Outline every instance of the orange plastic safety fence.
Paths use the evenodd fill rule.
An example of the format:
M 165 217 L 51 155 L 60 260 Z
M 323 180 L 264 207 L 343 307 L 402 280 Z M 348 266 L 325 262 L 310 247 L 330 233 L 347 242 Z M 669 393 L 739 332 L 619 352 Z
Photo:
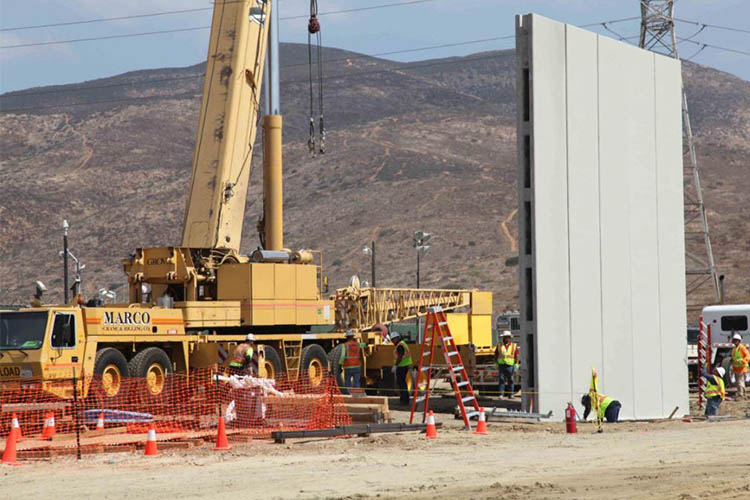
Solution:
M 29 378 L 0 381 L 0 430 L 4 450 L 15 417 L 22 437 L 16 444 L 19 458 L 32 458 L 106 451 L 125 451 L 142 447 L 149 429 L 153 424 L 158 441 L 196 442 L 215 439 L 219 417 L 224 417 L 228 440 L 245 440 L 249 437 L 269 437 L 273 430 L 295 430 L 322 429 L 352 423 L 334 378 L 329 374 L 309 376 L 303 371 L 296 380 L 280 375 L 272 382 L 234 377 L 222 370 L 203 369 L 159 377 L 114 379 L 110 377 L 88 376 L 76 380 L 75 395 L 73 379 L 44 380 Z

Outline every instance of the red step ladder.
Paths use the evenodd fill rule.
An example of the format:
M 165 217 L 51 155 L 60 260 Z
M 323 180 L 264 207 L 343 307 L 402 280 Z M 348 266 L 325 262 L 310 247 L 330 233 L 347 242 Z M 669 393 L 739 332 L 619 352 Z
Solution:
M 422 421 L 424 423 L 429 410 L 429 402 L 432 379 L 439 380 L 438 370 L 446 370 L 449 377 L 467 430 L 471 429 L 470 418 L 479 415 L 480 409 L 467 372 L 449 328 L 446 315 L 440 306 L 430 308 L 426 317 L 417 375 L 417 381 L 414 385 L 414 390 L 411 408 L 410 423 L 412 423 L 418 403 L 424 402 Z M 445 365 L 434 365 L 435 349 L 442 349 Z M 424 396 L 419 396 L 419 379 L 423 372 L 426 383 Z M 465 403 L 471 402 L 474 411 L 467 412 Z M 430 358 L 425 362 L 426 357 Z M 435 371 L 436 376 L 432 377 Z

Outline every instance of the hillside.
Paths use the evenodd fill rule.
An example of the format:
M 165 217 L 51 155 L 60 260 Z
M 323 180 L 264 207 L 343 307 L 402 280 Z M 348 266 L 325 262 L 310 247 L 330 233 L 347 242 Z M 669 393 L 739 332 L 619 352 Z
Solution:
M 517 307 L 516 229 L 514 56 L 511 51 L 488 52 L 465 57 L 406 64 L 377 59 L 335 49 L 326 49 L 325 109 L 329 152 L 311 159 L 307 152 L 308 96 L 306 45 L 282 45 L 282 107 L 285 118 L 285 236 L 287 246 L 322 249 L 332 287 L 343 285 L 354 272 L 369 280 L 369 260 L 360 251 L 372 238 L 378 242 L 378 285 L 415 286 L 415 259 L 410 236 L 417 229 L 436 234 L 422 267 L 422 286 L 483 288 L 496 292 L 495 308 Z M 203 64 L 189 67 L 139 71 L 79 84 L 32 89 L 0 95 L 0 303 L 27 303 L 35 279 L 46 282 L 53 298 L 61 297 L 61 221 L 66 217 L 71 225 L 71 249 L 87 266 L 83 276 L 87 293 L 125 283 L 119 260 L 137 247 L 179 244 L 201 91 Z M 750 83 L 718 71 L 688 63 L 684 67 L 716 259 L 727 279 L 728 300 L 750 301 Z M 254 227 L 261 205 L 261 171 L 256 160 L 247 209 L 243 251 L 258 245 Z

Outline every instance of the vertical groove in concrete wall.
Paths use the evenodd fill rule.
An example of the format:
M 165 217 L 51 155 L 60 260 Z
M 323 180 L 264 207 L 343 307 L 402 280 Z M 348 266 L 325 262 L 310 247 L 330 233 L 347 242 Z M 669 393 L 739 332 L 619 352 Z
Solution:
M 517 38 L 519 225 L 525 238 L 523 249 L 519 254 L 522 349 L 535 349 L 523 369 L 524 408 L 559 414 L 567 401 L 574 401 L 587 390 L 591 367 L 599 370 L 602 391 L 622 402 L 624 418 L 662 416 L 678 406 L 687 411 L 687 371 L 682 361 L 685 354 L 684 276 L 677 275 L 684 268 L 681 199 L 680 105 L 679 100 L 662 98 L 680 88 L 679 62 L 534 15 L 517 17 Z

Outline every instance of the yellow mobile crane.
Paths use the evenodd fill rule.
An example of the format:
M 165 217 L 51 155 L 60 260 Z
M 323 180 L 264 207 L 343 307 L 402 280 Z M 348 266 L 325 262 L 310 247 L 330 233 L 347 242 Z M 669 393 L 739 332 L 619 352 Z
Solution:
M 215 365 L 251 332 L 257 335 L 262 354 L 261 373 L 272 378 L 282 371 L 295 378 L 304 369 L 313 384 L 320 383 L 336 345 L 343 340 L 346 328 L 359 331 L 366 346 L 365 367 L 369 382 L 377 382 L 384 368 L 393 364 L 393 348 L 375 325 L 423 316 L 431 305 L 449 310 L 471 308 L 470 314 L 453 318 L 464 336 L 464 343 L 491 349 L 491 293 L 461 290 L 360 289 L 352 286 L 327 299 L 321 252 L 304 249 L 295 251 L 283 247 L 282 202 L 282 119 L 267 93 L 267 112 L 263 117 L 263 221 L 258 225 L 263 246 L 247 255 L 239 251 L 259 111 L 261 86 L 269 41 L 272 0 L 216 0 L 214 7 L 204 86 L 181 246 L 136 249 L 122 264 L 128 279 L 129 303 L 89 307 L 76 303 L 0 312 L 0 378 L 40 377 L 49 391 L 69 398 L 73 389 L 53 381 L 91 373 L 101 376 L 106 395 L 117 396 L 124 377 L 146 377 L 151 394 L 160 394 L 171 371 Z M 271 45 L 271 73 L 278 74 L 277 39 Z M 310 333 L 312 326 L 330 327 L 328 333 Z

